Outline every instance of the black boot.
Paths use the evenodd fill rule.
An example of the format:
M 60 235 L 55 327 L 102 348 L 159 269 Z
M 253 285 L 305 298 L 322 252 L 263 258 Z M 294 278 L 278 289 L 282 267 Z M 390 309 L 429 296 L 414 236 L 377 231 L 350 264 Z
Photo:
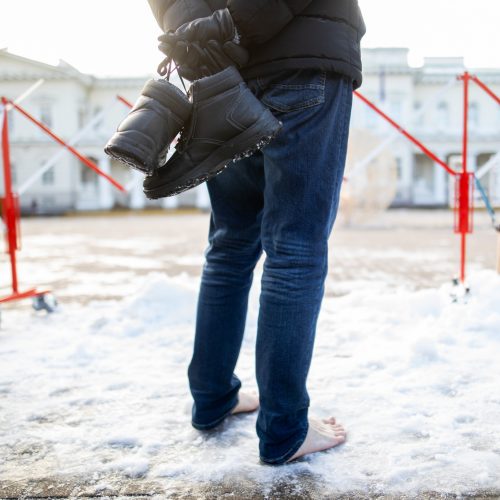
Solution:
M 219 73 L 194 82 L 188 93 L 192 96 L 193 108 L 191 118 L 183 132 L 174 154 L 166 164 L 144 179 L 144 192 L 150 200 L 174 195 L 201 184 L 221 172 L 229 163 L 250 155 L 268 143 L 281 129 L 282 125 L 264 105 L 253 95 L 236 68 L 229 67 Z
M 151 174 L 163 163 L 168 147 L 187 121 L 191 113 L 192 105 L 186 96 L 177 87 L 165 80 L 149 80 L 145 85 L 139 98 L 128 115 L 120 124 L 117 130 L 105 147 L 105 152 L 112 157 L 146 174 Z

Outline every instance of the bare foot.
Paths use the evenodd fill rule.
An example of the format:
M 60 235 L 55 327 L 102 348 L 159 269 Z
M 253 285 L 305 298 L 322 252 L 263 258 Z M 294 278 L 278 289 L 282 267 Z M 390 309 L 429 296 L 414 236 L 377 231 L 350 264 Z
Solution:
M 334 447 L 344 442 L 346 438 L 346 432 L 342 425 L 336 423 L 335 417 L 331 417 L 327 419 L 320 419 L 313 417 L 309 417 L 309 428 L 305 439 L 301 446 L 297 451 L 287 462 L 287 463 L 295 459 L 310 453 L 321 451 Z
M 238 403 L 231 413 L 232 414 L 248 412 L 252 412 L 256 410 L 259 406 L 259 397 L 255 391 L 248 393 L 243 391 L 239 391 L 238 396 Z

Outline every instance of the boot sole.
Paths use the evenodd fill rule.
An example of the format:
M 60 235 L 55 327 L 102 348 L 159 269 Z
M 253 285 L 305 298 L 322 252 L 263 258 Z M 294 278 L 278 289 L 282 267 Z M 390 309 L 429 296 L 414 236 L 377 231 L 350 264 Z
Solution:
M 104 150 L 106 154 L 126 165 L 147 175 L 151 175 L 158 166 L 158 159 L 152 159 L 150 153 L 153 149 L 154 144 L 149 137 L 136 131 L 128 131 L 126 132 L 117 132 L 110 140 L 107 144 Z M 150 144 L 145 146 L 145 142 Z M 159 157 L 164 153 L 162 152 Z
M 150 189 L 144 189 L 144 193 L 148 199 L 156 199 L 173 196 L 195 187 L 211 179 L 222 172 L 232 163 L 251 156 L 256 152 L 264 147 L 268 144 L 275 138 L 282 128 L 283 124 L 272 115 L 270 116 L 265 116 L 241 134 L 216 150 L 203 162 L 190 172 L 189 177 L 179 179 L 176 181 L 169 181 Z

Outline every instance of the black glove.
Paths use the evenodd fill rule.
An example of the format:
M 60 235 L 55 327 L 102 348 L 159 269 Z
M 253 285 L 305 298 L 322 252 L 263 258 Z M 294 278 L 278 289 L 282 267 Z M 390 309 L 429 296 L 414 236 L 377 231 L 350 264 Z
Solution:
M 215 11 L 211 16 L 200 18 L 182 25 L 175 31 L 169 31 L 160 37 L 161 41 L 173 46 L 180 42 L 198 42 L 204 46 L 209 40 L 215 40 L 221 43 L 232 41 L 238 43 L 238 36 L 235 24 L 228 8 Z
M 201 46 L 198 42 L 189 43 L 183 42 L 178 42 L 173 48 L 164 44 L 161 45 L 161 50 L 176 62 L 178 74 L 187 80 L 192 81 L 215 74 L 230 66 L 242 67 L 249 60 L 249 55 L 247 50 L 232 42 L 226 42 L 223 44 L 214 40 L 209 40 L 205 46 Z
M 227 8 L 215 12 L 212 16 L 199 19 L 186 23 L 178 28 L 175 32 L 170 31 L 159 37 L 160 42 L 159 49 L 176 62 L 179 75 L 191 81 L 217 73 L 230 66 L 241 67 L 248 62 L 249 56 L 248 51 L 239 45 L 237 31 Z M 159 71 L 162 75 L 165 67 L 160 65 Z

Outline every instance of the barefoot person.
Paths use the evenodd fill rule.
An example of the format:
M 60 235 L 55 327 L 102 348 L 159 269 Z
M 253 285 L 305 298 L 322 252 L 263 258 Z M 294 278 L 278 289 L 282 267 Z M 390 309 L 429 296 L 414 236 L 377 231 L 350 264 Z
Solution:
M 196 75 L 199 68 L 204 67 L 204 76 L 210 76 L 208 62 L 228 44 L 227 32 L 234 34 L 230 42 L 248 49 L 249 61 L 238 68 L 249 89 L 282 123 L 282 129 L 270 144 L 207 182 L 212 207 L 207 248 L 198 301 L 194 350 L 188 371 L 190 388 L 193 398 L 192 425 L 199 430 L 213 429 L 231 414 L 259 410 L 256 427 L 261 462 L 280 465 L 307 454 L 331 448 L 345 441 L 346 432 L 333 416 L 318 419 L 308 416 L 310 401 L 306 386 L 328 265 L 328 241 L 337 213 L 345 163 L 353 90 L 361 85 L 360 41 L 365 31 L 364 23 L 356 0 L 148 0 L 159 24 L 165 32 L 162 40 L 185 75 Z M 234 372 L 244 333 L 249 293 L 255 266 L 264 251 L 265 255 L 256 344 L 256 372 L 259 395 L 241 391 L 241 382 Z M 155 189 L 155 178 L 145 178 L 145 191 Z M 223 118 L 236 126 L 232 111 L 228 109 Z M 169 176 L 168 163 L 158 171 L 160 176 Z M 224 144 L 223 135 L 211 143 Z M 226 126 L 214 120 L 213 128 Z

